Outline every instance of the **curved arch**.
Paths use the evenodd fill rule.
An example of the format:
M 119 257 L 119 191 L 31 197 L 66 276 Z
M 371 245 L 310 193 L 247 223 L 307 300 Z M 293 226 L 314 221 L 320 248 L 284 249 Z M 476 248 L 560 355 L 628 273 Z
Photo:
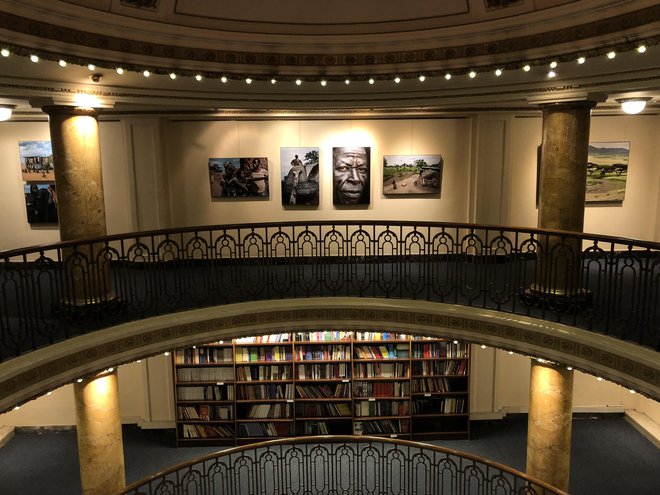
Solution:
M 656 400 L 660 400 L 660 353 L 606 336 L 564 325 L 482 309 L 420 301 L 401 301 L 361 298 L 310 298 L 302 300 L 261 301 L 234 304 L 170 314 L 120 325 L 70 339 L 10 360 L 0 364 L 0 413 L 84 375 L 176 348 L 210 341 L 251 335 L 308 329 L 333 329 L 380 330 L 385 325 L 393 326 L 403 332 L 454 338 L 505 349 L 570 365 L 577 369 L 605 378 Z

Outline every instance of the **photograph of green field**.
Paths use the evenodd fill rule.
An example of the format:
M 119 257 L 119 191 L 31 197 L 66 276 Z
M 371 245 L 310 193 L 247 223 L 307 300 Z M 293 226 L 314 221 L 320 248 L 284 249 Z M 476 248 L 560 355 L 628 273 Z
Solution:
M 586 203 L 604 202 L 620 202 L 624 201 L 627 177 L 630 142 L 598 142 L 589 144 L 587 171 Z

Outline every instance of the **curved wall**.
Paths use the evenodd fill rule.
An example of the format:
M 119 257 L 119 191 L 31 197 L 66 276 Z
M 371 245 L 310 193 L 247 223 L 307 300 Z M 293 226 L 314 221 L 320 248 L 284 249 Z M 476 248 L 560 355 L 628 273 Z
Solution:
M 348 329 L 381 330 L 386 326 L 405 332 L 454 338 L 505 349 L 566 364 L 628 387 L 656 400 L 660 399 L 660 354 L 604 336 L 566 326 L 491 311 L 434 303 L 357 298 L 309 299 L 245 303 L 172 314 L 123 325 L 96 332 L 39 350 L 0 364 L 0 411 L 4 411 L 86 374 L 186 345 L 250 335 L 307 329 Z

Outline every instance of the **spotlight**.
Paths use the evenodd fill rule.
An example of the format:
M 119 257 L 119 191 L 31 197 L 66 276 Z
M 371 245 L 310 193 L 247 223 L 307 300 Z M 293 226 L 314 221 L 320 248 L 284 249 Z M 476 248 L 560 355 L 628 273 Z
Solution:
M 170 352 L 166 351 L 165 353 L 164 351 L 164 356 L 169 356 L 170 354 Z
M 226 76 L 222 76 L 220 79 L 220 80 L 222 83 L 226 83 L 227 82 L 227 78 Z
M 469 75 L 469 77 L 473 79 L 474 78 L 477 76 L 477 73 L 473 70 L 474 71 L 470 71 L 468 75 Z
M 7 57 L 9 57 L 10 53 L 10 51 L 8 49 L 4 48 L 0 50 L 0 55 L 1 55 L 6 58 Z
M 445 76 L 444 76 L 446 80 L 450 80 L 452 77 L 451 73 L 446 73 Z
M 418 79 L 419 79 L 420 82 L 424 82 L 426 80 L 426 76 L 424 75 L 420 75 Z
M 624 112 L 628 114 L 637 114 L 641 112 L 645 109 L 647 102 L 652 99 L 649 97 L 633 97 L 629 98 L 624 98 L 616 99 L 617 102 L 621 104 L 621 107 Z
M 123 75 L 125 71 L 124 70 L 122 67 L 117 67 L 116 71 L 118 75 Z
M 577 59 L 577 63 L 581 65 L 585 63 L 586 62 L 586 58 L 582 56 Z
M 566 369 L 569 371 L 572 371 L 573 369 L 573 367 L 569 366 L 568 365 Z
M 6 121 L 10 119 L 11 118 L 14 107 L 13 105 L 0 105 L 0 121 Z
M 302 84 L 302 80 L 300 79 L 296 79 L 295 82 L 296 85 L 300 86 Z
M 65 60 L 61 59 L 60 59 L 58 63 L 59 66 L 64 68 L 65 67 L 67 66 L 67 62 Z
M 277 80 L 274 78 L 272 78 L 270 82 L 272 83 L 270 84 L 274 84 L 273 85 L 277 83 Z
M 201 81 L 202 81 L 203 77 L 201 74 L 197 74 L 196 76 L 195 74 L 195 78 L 198 82 Z
M 143 76 L 147 78 L 150 77 L 151 74 L 149 70 L 144 70 L 143 72 Z
M 169 75 L 169 77 L 173 80 L 175 80 L 177 77 L 176 73 L 172 72 Z
M 551 69 L 555 69 L 558 65 L 559 64 L 555 61 L 553 61 L 550 63 L 550 67 Z
M 496 68 L 495 75 L 499 77 L 500 76 L 502 75 L 503 71 L 503 70 L 498 68 L 497 70 Z
M 557 76 L 557 74 L 554 70 L 550 70 L 547 75 L 548 78 L 553 78 Z
M 40 62 L 39 61 L 39 57 L 36 55 L 32 54 L 31 56 L 30 54 L 30 60 L 34 63 Z
M 487 346 L 482 344 L 481 347 L 481 349 L 486 349 Z
M 75 381 L 78 383 L 82 383 L 83 379 L 81 378 L 80 378 Z
M 372 78 L 371 77 L 368 81 L 369 84 L 372 85 L 374 84 L 375 80 Z
M 87 65 L 88 70 L 93 71 L 97 68 L 96 67 L 95 65 L 90 63 L 90 64 Z
M 348 79 L 347 79 L 344 81 L 346 85 L 349 85 L 350 84 L 350 80 Z
M 636 48 L 637 52 L 641 54 L 646 52 L 647 48 L 645 45 L 641 45 Z
M 323 79 L 323 80 L 320 81 L 321 86 L 325 87 L 327 85 L 327 81 Z M 295 83 L 299 85 L 299 83 L 297 82 Z
M 523 66 L 522 70 L 526 72 L 529 72 L 531 70 L 531 66 L 528 64 L 524 66 Z
M 394 78 L 394 82 L 397 84 L 399 84 L 401 80 L 400 77 L 399 78 L 398 76 Z
M 248 77 L 248 78 L 245 79 L 246 84 L 248 84 L 248 85 L 252 83 L 252 79 Z
M 616 57 L 616 53 L 615 51 L 611 51 L 606 54 L 607 58 L 610 59 L 610 60 L 615 58 Z

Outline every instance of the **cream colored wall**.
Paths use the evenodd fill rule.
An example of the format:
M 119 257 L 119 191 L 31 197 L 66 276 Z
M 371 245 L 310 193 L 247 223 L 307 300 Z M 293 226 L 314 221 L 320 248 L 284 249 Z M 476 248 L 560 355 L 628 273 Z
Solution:
M 178 121 L 169 123 L 167 134 L 172 226 L 269 221 L 288 221 L 356 219 L 378 220 L 467 221 L 469 199 L 470 119 L 451 119 L 339 121 Z M 441 153 L 445 161 L 441 197 L 394 198 L 382 196 L 382 158 L 384 154 L 415 154 Z M 209 157 L 236 157 L 265 156 L 269 159 L 270 200 L 211 200 L 207 165 Z M 285 209 L 281 203 L 281 192 L 279 159 L 280 147 L 315 146 L 320 148 L 320 207 Z M 371 205 L 357 208 L 338 208 L 332 205 L 332 178 L 331 159 L 332 147 L 350 145 L 371 146 Z

